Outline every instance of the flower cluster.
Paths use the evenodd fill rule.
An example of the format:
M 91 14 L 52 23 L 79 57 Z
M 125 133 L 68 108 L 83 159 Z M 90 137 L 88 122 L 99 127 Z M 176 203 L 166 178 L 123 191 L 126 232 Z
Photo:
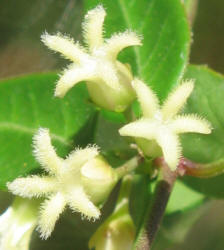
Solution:
M 176 170 L 182 151 L 178 134 L 190 132 L 206 134 L 211 133 L 211 126 L 208 121 L 195 115 L 178 115 L 194 88 L 194 81 L 185 81 L 172 92 L 161 106 L 157 97 L 147 85 L 133 76 L 129 67 L 117 60 L 118 53 L 127 47 L 141 45 L 141 38 L 132 31 L 114 34 L 110 39 L 103 39 L 103 24 L 106 13 L 103 7 L 99 5 L 85 15 L 85 19 L 83 23 L 83 35 L 86 46 L 81 45 L 70 38 L 59 34 L 55 35 L 43 34 L 42 41 L 51 49 L 60 53 L 72 62 L 64 71 L 57 83 L 54 96 L 63 97 L 74 85 L 85 80 L 92 101 L 101 107 L 118 112 L 122 112 L 130 105 L 137 95 L 142 111 L 142 117 L 122 127 L 119 131 L 121 136 L 133 136 L 144 154 L 153 158 L 163 155 L 166 162 L 172 171 Z M 23 249 L 27 249 L 32 230 L 37 225 L 42 238 L 47 239 L 53 230 L 56 222 L 66 206 L 88 218 L 98 219 L 100 215 L 99 205 L 105 200 L 120 177 L 135 169 L 138 164 L 136 157 L 118 170 L 113 169 L 99 154 L 98 146 L 88 146 L 83 149 L 77 149 L 71 152 L 66 159 L 59 158 L 52 144 L 48 129 L 40 128 L 33 141 L 34 149 L 34 155 L 46 174 L 41 176 L 35 175 L 17 178 L 12 182 L 7 184 L 9 190 L 14 194 L 25 198 L 42 197 L 46 199 L 40 204 L 39 218 L 37 220 L 36 209 L 30 218 L 24 217 L 26 226 L 19 231 L 25 239 L 19 242 L 10 228 L 11 218 L 20 226 L 20 221 L 15 215 L 14 207 L 8 209 L 0 218 L 3 227 L 0 227 L 0 246 L 13 246 L 20 242 Z M 90 246 L 99 249 L 106 249 L 105 246 L 113 246 L 107 249 L 131 249 L 135 233 L 134 225 L 128 211 L 128 193 L 125 197 L 121 197 L 113 213 L 97 231 L 90 242 Z M 106 231 L 107 237 L 102 240 L 98 240 Z M 5 247 L 0 249 L 15 249 Z
M 97 206 L 95 206 L 93 202 L 97 203 L 102 200 L 102 198 L 106 196 L 116 182 L 117 178 L 115 173 L 111 167 L 107 165 L 104 161 L 97 157 L 99 153 L 97 148 L 94 146 L 83 149 L 78 149 L 69 154 L 69 156 L 65 159 L 58 157 L 51 143 L 49 133 L 47 129 L 40 129 L 38 133 L 34 136 L 34 153 L 37 160 L 48 174 L 47 176 L 36 176 L 36 175 L 24 178 L 17 178 L 12 182 L 7 184 L 8 188 L 13 194 L 28 198 L 35 197 L 40 197 L 44 196 L 49 197 L 41 205 L 40 217 L 38 221 L 38 228 L 43 238 L 47 238 L 51 233 L 59 216 L 67 205 L 74 211 L 82 213 L 85 217 L 97 219 L 100 215 L 100 212 Z M 92 189 L 93 182 L 96 186 Z M 101 189 L 103 185 L 105 189 Z
M 127 31 L 123 33 L 119 33 L 104 41 L 103 36 L 103 24 L 106 13 L 103 7 L 100 5 L 89 11 L 85 16 L 83 24 L 83 34 L 85 42 L 87 46 L 86 48 L 75 42 L 70 38 L 59 34 L 55 35 L 50 35 L 46 33 L 42 36 L 42 41 L 52 50 L 59 52 L 72 62 L 64 72 L 58 81 L 55 92 L 55 96 L 63 97 L 69 89 L 79 82 L 86 81 L 89 93 L 93 101 L 98 105 L 107 109 L 121 112 L 132 102 L 135 97 L 135 94 L 131 86 L 132 74 L 129 68 L 116 59 L 120 51 L 127 47 L 137 45 L 141 45 L 141 40 L 133 31 Z

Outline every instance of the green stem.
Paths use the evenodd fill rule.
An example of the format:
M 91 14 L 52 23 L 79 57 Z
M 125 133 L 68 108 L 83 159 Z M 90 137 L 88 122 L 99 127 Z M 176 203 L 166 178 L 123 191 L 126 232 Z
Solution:
M 130 122 L 136 119 L 136 118 L 133 111 L 132 106 L 129 106 L 123 113 L 125 117 L 127 122 Z
M 136 156 L 132 158 L 131 159 L 121 166 L 117 168 L 116 169 L 117 175 L 118 173 L 118 178 L 121 178 L 131 172 L 135 170 L 139 165 L 141 161 L 141 158 L 138 156 Z
M 178 167 L 180 170 L 178 171 L 181 171 L 182 170 L 184 175 L 188 175 L 200 178 L 209 178 L 217 176 L 224 173 L 224 159 L 221 159 L 217 161 L 211 163 L 205 164 L 196 163 L 189 160 L 185 158 L 181 158 L 180 163 Z
M 145 225 L 144 229 L 139 238 L 136 248 L 138 250 L 147 250 L 151 249 L 151 247 L 157 233 L 161 223 L 172 189 L 177 176 L 177 172 L 172 172 L 166 164 L 164 164 L 161 168 L 160 176 L 157 184 L 155 190 L 149 209 L 149 212 L 147 216 L 145 221 Z

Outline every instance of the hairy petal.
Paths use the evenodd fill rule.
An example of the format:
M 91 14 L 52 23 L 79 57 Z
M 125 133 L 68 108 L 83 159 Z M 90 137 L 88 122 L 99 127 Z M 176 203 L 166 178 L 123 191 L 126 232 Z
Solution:
M 108 62 L 104 62 L 98 67 L 97 72 L 97 76 L 106 84 L 110 87 L 116 90 L 120 89 L 121 86 L 120 85 L 117 71 L 112 63 Z
M 72 61 L 77 63 L 81 63 L 87 56 L 86 52 L 85 54 L 85 49 L 78 44 L 79 43 L 74 43 L 73 39 L 70 38 L 62 35 L 61 34 L 53 35 L 49 35 L 48 33 L 44 33 L 41 37 L 42 42 L 52 50 L 60 53 L 66 58 Z
M 76 212 L 80 212 L 81 213 L 88 218 L 95 218 L 95 219 L 99 218 L 100 214 L 100 210 L 92 203 L 86 194 L 81 186 L 76 186 L 78 187 L 74 187 L 69 194 L 67 199 L 68 199 L 69 206 Z
M 211 124 L 206 120 L 196 115 L 185 115 L 183 116 L 177 116 L 173 121 L 171 125 L 171 127 L 175 134 L 176 133 L 182 133 L 193 132 L 198 133 L 207 134 L 211 133 Z
M 150 139 L 155 139 L 156 134 L 157 130 L 157 125 L 152 120 L 143 118 L 137 121 L 130 123 L 126 125 L 120 129 L 119 130 L 120 135 L 125 136 L 140 137 L 142 138 L 152 140 Z
M 141 45 L 141 40 L 139 36 L 134 32 L 130 31 L 125 31 L 127 32 L 119 33 L 114 35 L 109 39 L 106 40 L 105 49 L 106 53 L 109 59 L 116 60 L 118 54 L 125 48 L 130 46 Z
M 63 211 L 65 207 L 66 203 L 66 202 L 63 195 L 62 194 L 58 192 L 58 193 L 50 197 L 50 199 L 45 201 L 41 206 L 40 215 L 40 217 L 38 223 L 38 230 L 40 233 L 42 238 L 46 239 L 49 237 L 53 230 L 56 222 Z
M 137 94 L 138 100 L 140 103 L 143 114 L 144 117 L 151 118 L 155 115 L 156 112 L 159 108 L 159 101 L 157 97 L 153 92 L 151 89 L 151 88 L 141 81 L 137 79 L 135 79 L 132 81 L 132 85 L 135 90 Z
M 189 80 L 184 82 L 180 85 L 169 95 L 167 99 L 164 103 L 162 107 L 162 110 L 163 118 L 166 119 L 172 118 L 174 116 L 179 112 L 187 100 L 193 90 L 194 86 L 194 82 L 193 80 Z
M 161 148 L 166 162 L 172 171 L 176 170 L 177 166 L 179 162 L 179 159 L 181 155 L 181 147 L 178 136 L 174 134 L 170 131 L 166 129 L 165 129 L 159 133 L 158 134 L 156 140 L 159 145 Z
M 54 148 L 51 143 L 51 139 L 49 135 L 49 131 L 48 129 L 40 128 L 35 136 L 34 135 L 33 141 L 33 145 L 34 149 L 33 152 L 35 157 L 39 163 L 43 166 L 45 170 L 53 174 L 57 173 L 62 163 L 62 159 L 58 157 L 56 153 Z
M 79 67 L 73 66 L 75 67 L 70 67 L 69 69 L 65 70 L 63 74 L 57 83 L 55 91 L 55 96 L 60 97 L 64 97 L 64 96 L 67 92 L 70 89 L 78 83 L 82 81 L 89 80 L 93 78 L 93 73 L 92 73 L 85 67 Z
M 69 155 L 65 161 L 68 166 L 70 171 L 72 168 L 79 170 L 83 165 L 84 164 L 88 161 L 93 159 L 93 158 L 99 154 L 98 149 L 96 146 L 89 146 L 84 149 L 78 149 L 70 153 Z
M 97 7 L 89 11 L 88 12 L 85 16 L 85 19 L 83 25 L 83 33 L 84 39 L 86 42 L 91 52 L 94 48 L 96 48 L 102 45 L 103 41 L 103 24 L 106 13 L 104 9 L 101 5 L 98 5 Z
M 31 176 L 31 177 L 22 178 L 18 178 L 13 181 L 14 182 L 7 183 L 7 186 L 10 191 L 15 195 L 19 195 L 20 196 L 29 198 L 34 197 L 39 197 L 55 191 L 57 188 L 54 178 L 48 177 Z

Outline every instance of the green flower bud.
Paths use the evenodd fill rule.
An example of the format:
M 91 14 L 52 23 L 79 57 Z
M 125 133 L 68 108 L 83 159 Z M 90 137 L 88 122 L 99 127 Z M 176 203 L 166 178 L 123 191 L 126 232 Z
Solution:
M 116 171 L 104 160 L 102 156 L 98 156 L 84 164 L 82 168 L 81 169 L 81 176 L 83 185 L 86 192 L 91 198 L 92 201 L 96 204 L 103 202 L 108 196 L 118 179 L 118 177 Z
M 128 202 L 128 198 L 130 191 L 130 180 L 128 176 L 123 181 L 118 200 L 114 211 L 97 230 L 91 238 L 89 242 L 89 247 L 98 250 L 132 250 L 133 244 L 135 237 L 135 228 L 133 222 L 129 213 Z

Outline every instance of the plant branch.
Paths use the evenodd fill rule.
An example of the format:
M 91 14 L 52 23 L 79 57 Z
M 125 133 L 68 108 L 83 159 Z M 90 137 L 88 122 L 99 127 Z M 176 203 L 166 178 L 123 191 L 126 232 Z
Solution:
M 200 163 L 194 162 L 184 157 L 181 157 L 176 172 L 181 176 L 187 175 L 199 178 L 209 178 L 217 176 L 224 173 L 224 158 L 223 158 L 219 160 L 208 163 Z M 155 160 L 155 164 L 159 169 L 164 163 L 164 157 L 160 157 Z
M 154 240 L 160 226 L 162 219 L 164 215 L 167 204 L 174 184 L 177 176 L 177 172 L 172 172 L 167 165 L 168 164 L 163 164 L 161 167 L 160 171 L 160 176 L 158 182 L 156 186 L 154 195 L 150 204 L 151 204 L 149 208 L 149 212 L 146 218 L 146 220 L 143 232 L 141 234 L 137 243 L 136 249 L 139 250 L 147 250 L 151 249 L 152 244 Z
M 183 157 L 182 157 L 180 161 L 179 167 L 179 171 L 183 172 L 182 173 L 182 175 L 187 175 L 196 177 L 201 178 L 209 178 L 217 176 L 224 173 L 224 159 L 220 159 L 220 160 L 205 164 L 197 163 L 191 161 Z
M 119 178 L 121 178 L 127 174 L 133 171 L 138 167 L 141 162 L 142 158 L 140 156 L 136 156 L 132 158 L 124 164 L 116 169 L 116 171 L 118 175 Z

